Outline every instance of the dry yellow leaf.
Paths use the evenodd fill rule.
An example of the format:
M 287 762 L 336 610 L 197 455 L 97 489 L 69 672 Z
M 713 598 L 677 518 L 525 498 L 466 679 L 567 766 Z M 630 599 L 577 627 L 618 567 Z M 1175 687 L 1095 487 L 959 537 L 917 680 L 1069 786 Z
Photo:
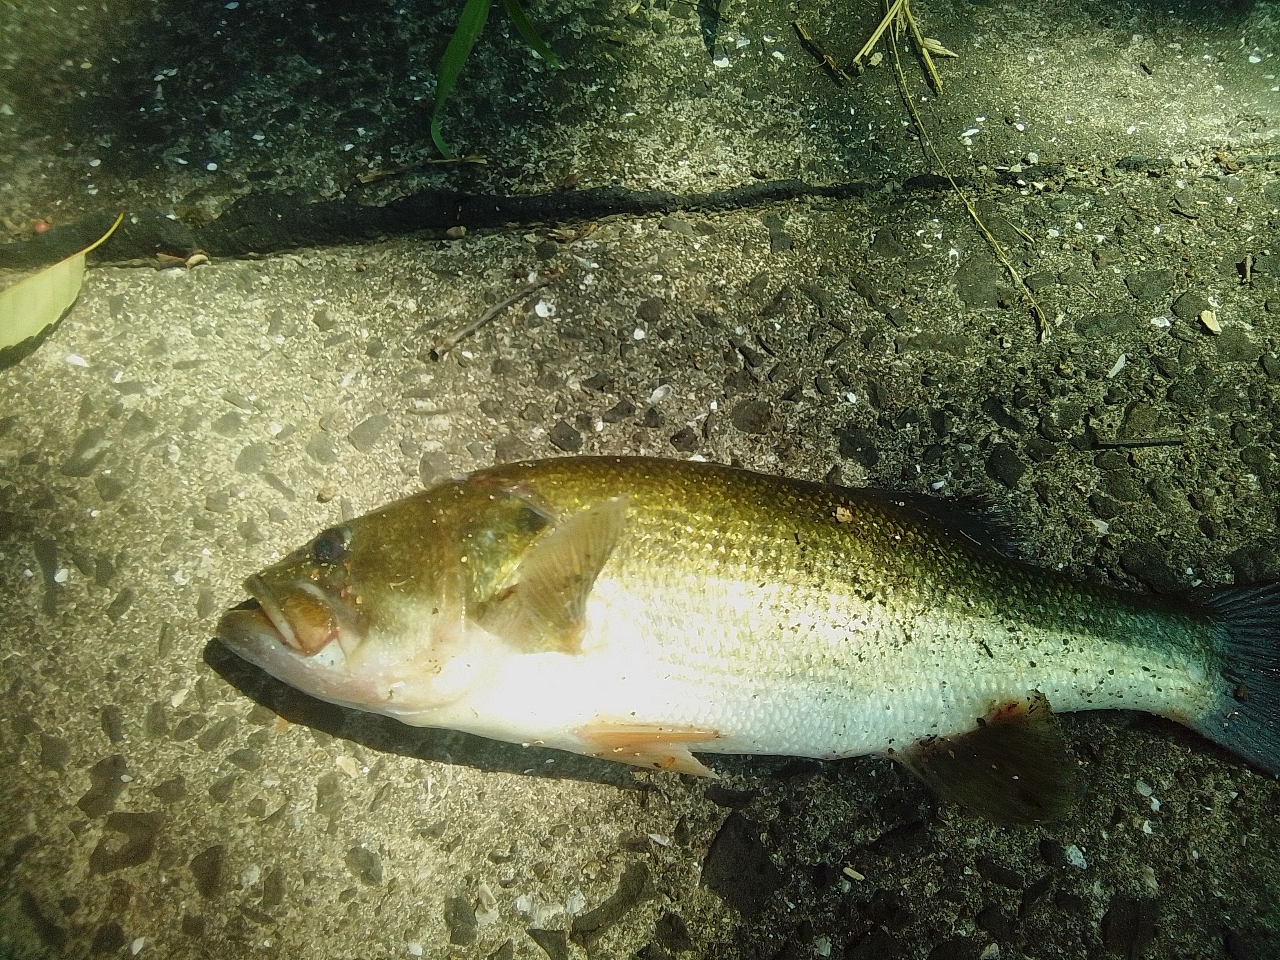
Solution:
M 38 346 L 41 339 L 68 311 L 78 296 L 83 281 L 86 255 L 109 238 L 123 219 L 122 212 L 103 236 L 79 252 L 22 280 L 0 293 L 0 369 L 18 362 Z

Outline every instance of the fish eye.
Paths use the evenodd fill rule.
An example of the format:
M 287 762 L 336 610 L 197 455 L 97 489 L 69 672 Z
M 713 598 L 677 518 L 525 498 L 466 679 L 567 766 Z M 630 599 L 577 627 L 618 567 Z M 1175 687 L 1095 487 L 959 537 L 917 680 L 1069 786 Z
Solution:
M 341 562 L 345 557 L 351 534 L 350 528 L 345 527 L 330 527 L 317 536 L 312 545 L 312 556 L 315 561 L 322 564 L 336 564 Z

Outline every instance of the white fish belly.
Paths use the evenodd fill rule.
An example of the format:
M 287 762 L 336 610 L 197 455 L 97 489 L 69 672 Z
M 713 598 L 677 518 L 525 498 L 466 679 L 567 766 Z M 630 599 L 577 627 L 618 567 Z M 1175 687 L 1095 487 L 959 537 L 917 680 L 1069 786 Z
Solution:
M 687 743 L 694 752 L 838 758 L 901 749 L 927 736 L 954 736 L 970 730 L 996 706 L 1034 691 L 1042 693 L 1057 712 L 1102 708 L 1139 709 L 1172 716 L 1190 715 L 1206 697 L 1203 669 L 1175 653 L 1156 663 L 1147 648 L 1065 635 L 1010 639 L 1006 631 L 917 615 L 904 622 L 830 598 L 799 604 L 783 594 L 762 605 L 761 586 L 714 591 L 659 604 L 611 579 L 603 579 L 590 597 L 582 651 L 522 653 L 513 648 L 462 700 L 432 714 L 431 722 L 502 740 L 543 744 L 585 754 L 599 751 L 582 732 L 609 726 L 645 726 L 713 732 L 708 739 Z

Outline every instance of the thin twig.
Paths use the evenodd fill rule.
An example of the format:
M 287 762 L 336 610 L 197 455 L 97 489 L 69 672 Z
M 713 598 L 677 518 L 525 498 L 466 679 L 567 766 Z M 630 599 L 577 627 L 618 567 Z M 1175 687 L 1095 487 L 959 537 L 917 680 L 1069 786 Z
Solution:
M 989 243 L 1002 265 L 1030 303 L 1032 315 L 1036 322 L 1040 342 L 1047 342 L 1050 332 L 1047 318 L 1030 288 L 1006 255 L 1001 244 L 985 225 L 969 199 L 956 182 L 947 165 L 934 147 L 916 110 L 902 69 L 898 47 L 892 32 L 890 38 L 896 75 L 902 96 L 918 132 L 929 154 L 941 170 L 982 235 Z M 896 0 L 895 5 L 904 4 L 906 0 Z
M 457 332 L 439 341 L 428 353 L 432 361 L 439 361 L 451 350 L 511 305 L 553 282 L 560 276 L 559 272 L 547 275 L 537 281 L 527 285 L 507 298 L 485 310 L 477 319 Z
M 1093 442 L 1092 447 L 1096 449 L 1125 449 L 1182 445 L 1186 441 L 1181 437 L 1170 437 L 1168 438 L 1157 438 L 1130 440 L 1117 440 L 1111 441 L 1097 440 Z
M 886 14 L 863 47 L 853 59 L 855 66 L 861 68 L 861 61 L 872 49 L 885 31 L 898 15 L 905 0 L 894 0 L 888 6 Z
M 943 90 L 942 80 L 929 53 L 929 49 L 918 27 L 907 0 L 902 0 L 902 17 L 906 22 L 910 29 L 919 53 L 922 58 L 936 93 L 941 94 Z

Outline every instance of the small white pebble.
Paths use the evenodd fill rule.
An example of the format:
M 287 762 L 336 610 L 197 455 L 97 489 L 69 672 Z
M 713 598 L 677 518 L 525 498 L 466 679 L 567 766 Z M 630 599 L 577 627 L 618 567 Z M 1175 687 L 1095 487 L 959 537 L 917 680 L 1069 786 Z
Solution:
M 829 938 L 825 937 L 819 937 L 814 942 L 813 950 L 815 954 L 820 957 L 830 957 L 832 948 Z
M 234 10 L 238 8 L 239 4 L 238 0 L 229 0 L 225 5 L 225 9 L 230 10 Z
M 360 774 L 360 765 L 354 758 L 344 755 L 339 757 L 335 761 L 335 766 L 350 777 L 357 778 Z
M 713 60 L 713 65 L 718 68 L 727 68 L 730 64 L 730 59 L 726 56 L 723 55 Z
M 406 944 L 406 954 L 412 957 L 419 957 L 423 956 L 423 946 L 417 942 L 410 942 Z
M 146 939 L 145 937 L 138 937 L 133 940 L 130 945 L 130 953 L 135 956 L 138 955 L 145 945 Z
M 1149 797 L 1152 795 L 1153 791 L 1152 787 L 1143 780 L 1139 779 L 1135 784 L 1135 789 L 1138 794 L 1145 797 Z
M 656 404 L 668 398 L 672 392 L 672 387 L 668 384 L 661 384 L 651 394 L 648 402 L 651 404 Z
M 1087 866 L 1087 861 L 1083 852 L 1077 845 L 1073 844 L 1066 848 L 1065 853 L 1069 864 L 1079 869 L 1085 869 Z
M 101 165 L 101 160 L 97 158 L 88 160 L 88 165 L 93 168 L 95 168 Z
M 63 584 L 67 582 L 69 578 L 69 569 L 65 567 L 60 567 L 55 573 L 53 577 L 54 582 L 61 584 Z
M 782 51 L 776 50 L 772 52 L 772 56 L 776 59 L 780 61 L 785 61 L 786 57 Z
M 1142 826 L 1142 832 L 1147 835 L 1153 834 L 1153 829 L 1149 820 L 1144 820 Z
M 647 334 L 645 330 L 641 328 L 636 328 L 632 335 L 634 340 L 639 341 L 644 340 Z
M 1108 374 L 1108 378 L 1113 378 L 1125 368 L 1127 361 L 1127 356 L 1125 353 L 1121 353 Z
M 1160 812 L 1161 807 L 1161 803 L 1158 798 L 1152 796 L 1150 799 L 1150 806 L 1152 811 L 1157 813 Z
M 545 300 L 540 299 L 534 309 L 535 314 L 541 318 L 546 319 L 556 315 L 556 309 L 555 305 Z
M 998 960 L 1000 953 L 1000 948 L 998 943 L 992 942 L 984 948 L 980 956 L 979 960 Z
M 88 362 L 78 355 L 72 354 L 68 354 L 65 358 L 66 362 L 72 365 L 82 367 L 88 367 Z
M 210 172 L 214 172 L 218 170 L 218 165 L 215 161 L 210 161 L 205 164 L 205 169 Z
M 1159 893 L 1159 884 L 1153 868 L 1148 865 L 1144 865 L 1141 869 L 1141 873 L 1144 883 L 1151 893 Z

